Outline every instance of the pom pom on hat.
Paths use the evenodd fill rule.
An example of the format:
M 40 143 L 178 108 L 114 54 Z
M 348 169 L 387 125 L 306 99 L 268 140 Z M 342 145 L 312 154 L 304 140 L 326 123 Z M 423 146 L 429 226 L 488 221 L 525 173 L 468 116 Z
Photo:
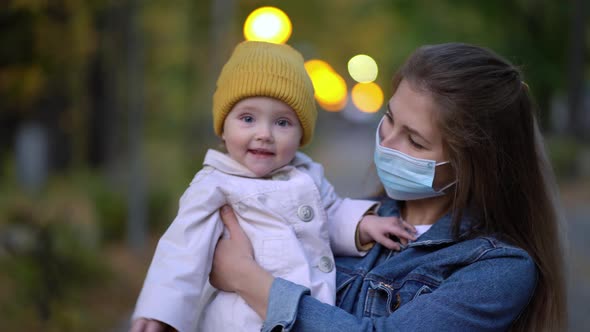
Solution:
M 218 136 L 222 135 L 224 120 L 235 104 L 244 98 L 259 96 L 271 97 L 282 101 L 289 105 L 296 112 L 303 130 L 301 147 L 310 142 L 313 135 L 317 116 L 317 111 L 315 106 L 313 85 L 305 69 L 302 55 L 297 51 L 288 45 L 256 41 L 244 41 L 237 45 L 228 61 L 224 66 L 217 81 L 216 91 L 213 96 L 213 123 L 215 132 Z

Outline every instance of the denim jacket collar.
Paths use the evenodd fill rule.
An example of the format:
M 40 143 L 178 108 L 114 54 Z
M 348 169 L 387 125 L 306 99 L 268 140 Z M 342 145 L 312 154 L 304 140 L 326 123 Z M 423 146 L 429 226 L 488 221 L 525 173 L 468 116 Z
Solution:
M 423 234 L 415 241 L 403 246 L 403 248 L 410 247 L 424 246 L 451 243 L 456 241 L 452 234 L 451 222 L 452 223 L 451 213 L 449 212 L 436 221 L 428 231 Z M 383 200 L 379 210 L 379 215 L 391 215 L 400 216 L 400 210 L 399 203 L 392 199 L 387 198 Z M 469 222 L 463 222 L 460 228 L 460 233 L 463 234 L 469 229 Z M 469 220 L 469 218 L 464 218 L 463 220 Z

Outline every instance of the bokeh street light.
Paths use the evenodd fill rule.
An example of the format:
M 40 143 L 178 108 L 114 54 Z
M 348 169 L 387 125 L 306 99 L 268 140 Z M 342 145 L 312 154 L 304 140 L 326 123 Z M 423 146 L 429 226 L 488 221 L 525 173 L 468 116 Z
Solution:
M 335 112 L 342 110 L 346 106 L 347 98 L 347 86 L 345 81 L 327 62 L 316 59 L 305 61 L 305 67 L 312 81 L 315 92 L 315 97 L 319 105 L 325 110 Z
M 360 111 L 368 113 L 374 113 L 378 111 L 381 107 L 383 103 L 384 99 L 384 95 L 382 90 L 379 85 L 373 82 L 368 83 L 357 83 L 353 88 L 351 94 L 351 98 L 353 103 Z
M 375 60 L 370 56 L 363 54 L 357 54 L 348 61 L 348 71 L 351 77 L 357 82 L 352 89 L 351 94 L 352 102 L 360 112 L 371 113 L 377 112 L 382 106 L 384 98 L 383 92 L 379 85 L 374 82 L 378 74 L 378 66 Z
M 377 78 L 378 72 L 378 68 L 377 64 L 374 59 L 367 55 L 363 54 L 359 54 L 351 58 L 348 62 L 348 70 L 351 77 L 356 81 L 360 83 L 366 83 L 373 82 Z
M 281 10 L 275 7 L 265 6 L 257 9 L 250 13 L 245 22 L 243 27 L 245 40 L 263 41 L 280 44 L 285 44 L 290 37 L 292 32 L 292 25 L 288 16 Z

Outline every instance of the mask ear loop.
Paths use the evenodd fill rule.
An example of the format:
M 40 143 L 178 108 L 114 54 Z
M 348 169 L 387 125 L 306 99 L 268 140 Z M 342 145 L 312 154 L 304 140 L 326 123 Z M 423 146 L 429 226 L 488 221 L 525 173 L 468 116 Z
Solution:
M 448 184 L 444 187 L 437 191 L 438 192 L 440 193 L 443 192 L 454 185 L 459 181 L 457 180 L 454 181 Z
M 458 179 L 455 179 L 454 181 L 448 184 L 436 192 L 440 193 L 444 192 L 446 190 L 457 183 L 458 181 Z M 437 164 L 436 162 L 435 167 L 438 166 L 448 164 L 451 162 L 449 161 L 443 161 L 438 163 Z

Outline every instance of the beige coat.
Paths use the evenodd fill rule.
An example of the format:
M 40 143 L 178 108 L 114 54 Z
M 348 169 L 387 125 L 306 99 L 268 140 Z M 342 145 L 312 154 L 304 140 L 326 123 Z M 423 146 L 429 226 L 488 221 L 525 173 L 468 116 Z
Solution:
M 235 212 L 242 227 L 251 240 L 257 262 L 276 277 L 280 277 L 310 288 L 312 295 L 325 303 L 333 304 L 335 299 L 335 270 L 333 253 L 340 255 L 363 255 L 355 247 L 355 231 L 358 222 L 366 212 L 374 206 L 376 202 L 338 198 L 331 184 L 323 177 L 323 168 L 299 151 L 292 163 L 275 171 L 267 178 L 256 178 L 248 169 L 221 152 L 209 150 L 205 158 L 203 169 L 196 174 L 189 187 L 181 197 L 178 215 L 160 240 L 139 298 L 133 318 L 143 317 L 156 319 L 167 323 L 182 332 L 197 330 L 197 308 L 203 300 L 203 294 L 211 267 L 215 245 L 223 230 L 218 211 L 223 204 L 230 204 Z M 263 323 L 253 310 L 234 293 L 217 292 L 205 309 L 199 331 L 258 331 Z

